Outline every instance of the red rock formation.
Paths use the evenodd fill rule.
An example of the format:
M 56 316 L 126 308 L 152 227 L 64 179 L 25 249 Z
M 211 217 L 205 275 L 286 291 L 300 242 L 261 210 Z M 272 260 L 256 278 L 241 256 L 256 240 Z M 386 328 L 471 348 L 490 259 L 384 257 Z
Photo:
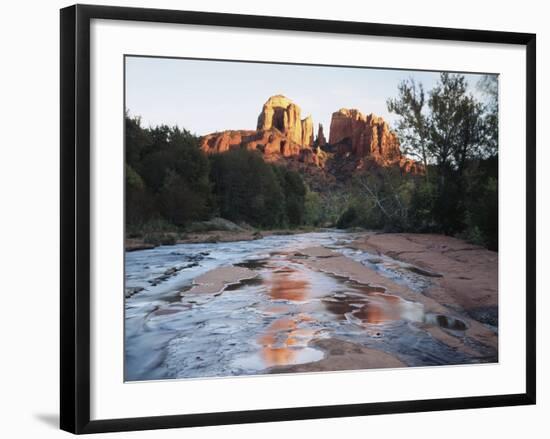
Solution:
M 366 115 L 355 109 L 342 109 L 337 112 L 333 113 L 331 122 L 329 143 L 337 147 L 339 152 L 350 152 L 357 157 L 368 157 L 378 162 L 382 165 L 390 164 L 400 160 L 401 156 L 398 139 L 395 133 L 391 132 L 388 125 L 383 119 L 372 114 Z
M 318 125 L 318 130 L 316 142 L 316 145 L 321 148 L 325 146 L 326 146 L 326 139 L 324 134 L 323 125 L 321 124 Z
M 425 169 L 422 163 L 406 157 L 402 157 L 399 163 L 400 170 L 404 173 L 410 173 L 418 175 L 425 173 Z
M 319 156 L 313 149 L 302 149 L 298 158 L 300 162 L 307 164 L 312 164 L 318 166 L 322 165 L 321 164 Z
M 302 133 L 301 142 L 300 142 L 303 147 L 311 148 L 313 145 L 314 136 L 313 131 L 313 120 L 311 116 L 309 116 L 301 121 L 301 129 Z
M 369 169 L 373 166 L 398 166 L 403 172 L 422 173 L 424 168 L 418 163 L 401 155 L 398 137 L 389 129 L 389 125 L 381 118 L 372 114 L 366 115 L 354 109 L 342 109 L 332 114 L 329 143 L 336 155 L 332 160 L 321 148 L 327 145 L 322 125 L 319 124 L 317 138 L 314 143 L 313 122 L 311 116 L 301 120 L 301 108 L 283 95 L 274 95 L 266 101 L 258 118 L 257 130 L 249 130 L 225 131 L 202 136 L 200 147 L 206 153 L 222 153 L 232 149 L 241 148 L 260 151 L 269 162 L 284 158 L 294 158 L 300 163 L 322 167 L 331 160 L 333 169 L 346 170 L 345 175 L 350 172 Z
M 269 98 L 265 103 L 259 116 L 256 131 L 250 130 L 226 131 L 210 134 L 202 137 L 200 147 L 206 153 L 220 153 L 237 148 L 242 148 L 261 151 L 267 159 L 274 160 L 280 157 L 306 157 L 302 150 L 307 150 L 315 155 L 317 153 L 310 149 L 313 145 L 313 121 L 311 116 L 301 120 L 301 108 L 282 95 L 276 95 Z M 316 160 L 308 158 L 308 162 L 316 162 Z
M 289 99 L 282 95 L 276 95 L 269 98 L 263 106 L 262 111 L 258 117 L 257 130 L 269 130 L 275 128 L 285 135 L 288 139 L 297 143 L 302 143 L 302 132 L 301 109 Z
M 239 147 L 243 143 L 243 139 L 247 140 L 252 138 L 256 135 L 256 131 L 248 131 L 242 130 L 240 131 L 226 131 L 210 134 L 202 137 L 200 147 L 203 152 L 208 153 L 222 153 L 234 148 Z
M 381 166 L 389 166 L 398 165 L 403 172 L 422 173 L 423 169 L 420 164 L 403 156 L 400 149 L 399 140 L 396 134 L 390 130 L 389 126 L 382 118 L 372 114 L 366 115 L 355 109 L 341 109 L 337 112 L 333 113 L 331 122 L 329 143 L 333 146 L 339 155 L 348 154 L 357 159 L 365 159 Z
M 268 158 L 272 158 L 298 156 L 302 147 L 290 140 L 279 131 L 275 129 L 270 130 L 252 131 L 243 130 L 235 131 L 226 131 L 210 134 L 202 137 L 200 146 L 201 150 L 208 154 L 213 153 L 222 153 L 232 149 L 245 148 L 249 150 L 257 150 L 261 152 Z

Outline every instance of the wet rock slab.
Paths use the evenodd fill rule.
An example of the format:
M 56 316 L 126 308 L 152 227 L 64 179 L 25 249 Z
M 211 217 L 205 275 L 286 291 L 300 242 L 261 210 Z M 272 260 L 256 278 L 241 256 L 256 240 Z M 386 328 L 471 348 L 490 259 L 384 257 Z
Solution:
M 350 370 L 393 368 L 407 367 L 407 365 L 396 357 L 380 350 L 375 349 L 362 346 L 360 344 L 334 338 L 316 340 L 311 345 L 325 352 L 325 358 L 318 361 L 305 364 L 293 365 L 274 367 L 268 370 L 271 373 L 287 373 L 310 372 L 335 371 Z
M 496 327 L 490 327 L 496 308 L 484 305 L 492 291 L 479 289 L 485 287 L 497 288 L 489 283 L 476 286 L 469 296 L 482 305 L 465 309 L 455 288 L 445 289 L 455 281 L 468 283 L 476 280 L 478 275 L 468 265 L 481 261 L 489 267 L 493 255 L 483 255 L 478 248 L 437 238 L 430 243 L 414 236 L 389 234 L 387 249 L 383 248 L 383 235 L 331 233 L 273 236 L 246 242 L 177 246 L 168 255 L 164 249 L 130 253 L 139 265 L 133 266 L 133 283 L 138 278 L 140 266 L 153 267 L 155 284 L 145 283 L 146 291 L 135 285 L 127 294 L 127 362 L 131 379 L 182 378 L 363 369 L 491 362 L 498 360 L 498 338 Z M 168 258 L 165 264 L 156 260 L 157 255 Z M 428 258 L 436 259 L 438 263 L 430 264 Z
M 194 279 L 194 284 L 191 289 L 184 294 L 214 294 L 222 292 L 226 286 L 237 283 L 245 279 L 249 279 L 258 276 L 255 272 L 250 269 L 243 267 L 232 266 L 228 267 L 221 267 L 210 271 Z

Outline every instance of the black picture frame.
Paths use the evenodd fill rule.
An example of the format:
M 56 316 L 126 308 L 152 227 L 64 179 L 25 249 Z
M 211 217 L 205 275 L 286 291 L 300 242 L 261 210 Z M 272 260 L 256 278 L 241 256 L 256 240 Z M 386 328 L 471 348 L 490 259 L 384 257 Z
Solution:
M 352 22 L 168 10 L 82 5 L 75 5 L 60 10 L 60 57 L 61 205 L 61 237 L 60 364 L 60 425 L 62 429 L 76 434 L 151 429 L 339 417 L 535 404 L 536 398 L 536 271 L 536 186 L 535 162 L 536 158 L 536 34 Z M 526 145 L 527 149 L 526 248 L 526 393 L 501 395 L 292 408 L 214 413 L 188 414 L 120 419 L 90 420 L 90 137 L 90 23 L 91 19 L 121 20 L 299 31 L 472 42 L 500 43 L 526 46 Z

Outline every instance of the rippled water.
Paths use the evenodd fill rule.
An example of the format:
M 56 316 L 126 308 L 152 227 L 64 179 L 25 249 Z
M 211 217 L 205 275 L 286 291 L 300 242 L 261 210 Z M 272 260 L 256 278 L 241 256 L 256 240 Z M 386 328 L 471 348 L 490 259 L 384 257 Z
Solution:
M 380 287 L 366 285 L 310 269 L 295 255 L 296 250 L 321 245 L 335 249 L 420 293 L 430 282 L 429 277 L 414 274 L 406 265 L 386 257 L 382 258 L 346 248 L 354 236 L 337 230 L 317 233 L 268 237 L 254 241 L 206 244 L 183 244 L 127 253 L 126 258 L 125 354 L 127 380 L 205 377 L 266 373 L 271 367 L 312 362 L 322 360 L 326 354 L 311 342 L 318 339 L 333 337 L 381 350 L 394 355 L 409 366 L 419 365 L 465 363 L 472 360 L 434 339 L 419 323 L 435 325 L 458 331 L 465 330 L 460 321 L 443 316 L 425 314 L 422 304 L 405 300 Z M 212 269 L 231 265 L 243 266 L 255 271 L 258 276 L 228 286 L 222 294 L 193 294 L 188 291 L 193 278 Z

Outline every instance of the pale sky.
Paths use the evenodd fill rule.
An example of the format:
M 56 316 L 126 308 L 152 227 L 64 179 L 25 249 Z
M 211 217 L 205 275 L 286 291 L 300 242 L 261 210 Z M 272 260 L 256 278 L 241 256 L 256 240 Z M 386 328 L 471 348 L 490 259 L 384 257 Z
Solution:
M 325 134 L 328 139 L 331 114 L 341 108 L 356 108 L 366 114 L 371 113 L 381 116 L 392 124 L 396 117 L 387 111 L 386 100 L 397 95 L 397 84 L 411 76 L 428 90 L 435 84 L 439 76 L 438 72 L 427 72 L 348 67 L 327 67 L 201 60 L 137 57 L 126 57 L 126 107 L 132 116 L 141 116 L 144 127 L 162 124 L 184 128 L 198 135 L 229 129 L 256 129 L 257 118 L 266 100 L 272 95 L 284 94 L 302 109 L 302 119 L 309 115 L 313 117 L 315 133 L 319 122 L 324 125 Z M 481 75 L 467 73 L 466 77 L 472 92 L 476 94 L 475 86 Z

